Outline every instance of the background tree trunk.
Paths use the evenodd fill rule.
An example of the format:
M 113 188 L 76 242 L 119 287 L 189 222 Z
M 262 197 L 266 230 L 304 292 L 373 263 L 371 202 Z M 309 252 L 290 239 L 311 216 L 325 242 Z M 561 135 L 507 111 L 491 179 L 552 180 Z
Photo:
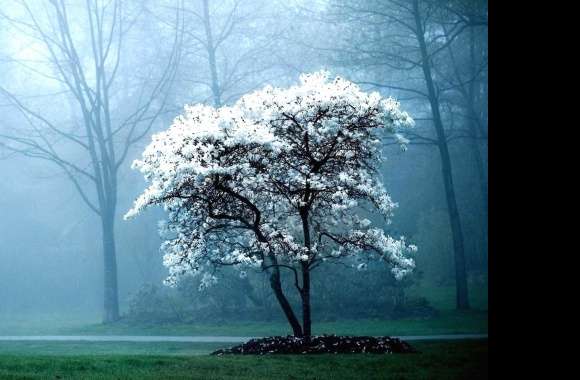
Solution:
M 208 0 L 203 0 L 204 23 L 204 27 L 206 35 L 207 50 L 208 58 L 208 62 L 211 74 L 211 88 L 215 107 L 221 107 L 222 103 L 221 99 L 220 88 L 217 69 L 216 56 L 216 49 L 214 43 L 213 34 L 210 20 L 210 16 Z
M 474 79 L 469 82 L 467 97 L 468 106 L 471 117 L 469 123 L 470 132 L 475 136 L 471 141 L 471 148 L 473 151 L 478 175 L 480 183 L 483 212 L 483 250 L 484 254 L 483 261 L 487 263 L 488 247 L 488 178 L 487 167 L 484 160 L 483 154 L 486 150 L 487 132 L 484 127 L 484 123 L 477 110 L 477 94 L 480 93 L 478 84 Z M 475 78 L 477 69 L 475 32 L 472 27 L 469 32 L 470 68 L 470 77 Z
M 104 311 L 103 322 L 106 323 L 117 321 L 119 317 L 118 286 L 117 277 L 117 271 L 116 250 L 114 232 L 114 217 L 108 213 L 102 216 L 102 233 L 103 247 L 104 269 Z
M 430 104 L 433 117 L 433 121 L 437 136 L 437 144 L 440 153 L 442 174 L 452 235 L 454 250 L 456 293 L 456 305 L 457 309 L 469 309 L 468 289 L 464 245 L 464 238 L 458 210 L 454 186 L 451 163 L 447 141 L 441 117 L 438 97 L 432 77 L 430 58 L 426 45 L 424 32 L 418 0 L 413 0 L 413 7 L 417 39 L 419 44 L 421 56 L 421 65 L 428 93 L 428 97 Z

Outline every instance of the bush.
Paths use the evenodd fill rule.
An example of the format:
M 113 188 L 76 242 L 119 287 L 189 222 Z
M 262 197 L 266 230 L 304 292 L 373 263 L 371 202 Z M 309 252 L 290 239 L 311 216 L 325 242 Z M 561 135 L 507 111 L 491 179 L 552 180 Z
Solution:
M 424 297 L 409 297 L 404 299 L 405 301 L 397 304 L 393 309 L 391 315 L 392 319 L 407 318 L 431 318 L 437 316 L 438 312 L 435 308 L 431 306 L 428 300 Z
M 186 306 L 185 300 L 170 289 L 152 284 L 144 284 L 139 291 L 130 298 L 128 312 L 126 316 L 128 320 L 143 323 L 181 323 L 185 322 Z
M 200 280 L 195 277 L 183 278 L 176 288 L 151 285 L 145 285 L 131 298 L 127 319 L 141 323 L 225 323 L 229 321 L 286 321 L 271 291 L 267 277 L 264 273 L 256 272 L 242 278 L 232 269 L 221 272 L 218 285 L 199 291 Z M 406 296 L 407 288 L 421 279 L 420 273 L 400 281 L 396 281 L 388 269 L 379 263 L 371 263 L 365 271 L 358 272 L 349 267 L 335 266 L 321 267 L 312 284 L 312 304 L 314 321 L 334 321 L 344 319 L 395 319 L 409 317 L 432 317 L 437 313 L 425 298 Z M 290 302 L 298 307 L 299 298 L 291 278 L 288 278 L 286 292 Z M 283 276 L 292 276 L 289 272 Z

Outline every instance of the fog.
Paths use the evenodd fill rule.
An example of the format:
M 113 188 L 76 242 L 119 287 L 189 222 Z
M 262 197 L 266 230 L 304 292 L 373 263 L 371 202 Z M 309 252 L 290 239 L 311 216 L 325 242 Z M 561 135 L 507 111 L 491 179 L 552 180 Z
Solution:
M 378 262 L 359 272 L 352 261 L 322 267 L 312 273 L 313 326 L 325 321 L 368 319 L 431 318 L 443 309 L 487 309 L 487 1 L 406 1 L 146 0 L 0 0 L 0 322 L 0 336 L 26 332 L 19 321 L 44 321 L 64 325 L 106 323 L 190 324 L 199 322 L 286 321 L 270 289 L 267 272 L 256 269 L 243 278 L 229 267 L 220 270 L 216 286 L 198 291 L 199 277 L 186 277 L 175 289 L 162 284 L 169 271 L 164 266 L 158 224 L 167 214 L 158 206 L 129 221 L 122 218 L 148 185 L 141 173 L 130 168 L 157 132 L 166 130 L 187 104 L 201 103 L 217 107 L 233 104 L 243 95 L 269 85 L 284 87 L 297 83 L 301 74 L 324 70 L 358 84 L 365 91 L 378 91 L 383 97 L 394 96 L 417 124 L 405 137 L 410 141 L 404 151 L 391 137 L 385 136 L 380 176 L 393 201 L 398 203 L 391 225 L 379 224 L 393 236 L 402 236 L 418 247 L 415 270 L 400 283 L 393 279 L 388 267 Z M 298 308 L 299 297 L 293 292 L 290 272 L 282 275 L 290 302 Z M 413 34 L 408 27 L 415 28 L 415 10 L 424 33 Z

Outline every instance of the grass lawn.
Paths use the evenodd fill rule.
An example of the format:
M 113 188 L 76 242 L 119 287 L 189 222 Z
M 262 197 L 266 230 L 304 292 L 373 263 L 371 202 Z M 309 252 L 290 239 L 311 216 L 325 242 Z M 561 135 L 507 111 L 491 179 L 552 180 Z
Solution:
M 55 317 L 54 320 L 46 319 L 39 321 L 8 319 L 0 321 L 0 335 L 164 335 L 179 336 L 183 335 L 196 336 L 265 336 L 290 334 L 291 330 L 286 322 L 238 322 L 230 321 L 222 323 L 214 323 L 153 325 L 136 325 L 122 321 L 112 324 L 105 325 L 92 321 L 71 321 Z M 437 317 L 424 319 L 372 320 L 343 320 L 332 322 L 320 322 L 314 321 L 313 328 L 314 334 L 332 333 L 342 335 L 426 335 L 472 333 L 488 333 L 488 322 L 487 311 L 468 311 L 464 312 L 449 310 L 440 312 Z
M 411 286 L 407 292 L 407 296 L 422 296 L 426 298 L 433 307 L 439 310 L 455 310 L 456 296 L 455 287 L 448 285 L 442 286 L 427 282 L 426 282 L 418 286 Z M 488 306 L 488 287 L 486 283 L 478 283 L 470 282 L 468 286 L 469 288 L 469 298 L 470 306 L 475 310 L 487 310 Z
M 487 340 L 470 340 L 465 341 L 433 342 L 417 342 L 413 344 L 421 352 L 417 354 L 381 355 L 368 354 L 304 356 L 232 357 L 191 356 L 191 353 L 205 354 L 215 347 L 204 344 L 167 345 L 155 348 L 160 354 L 152 355 L 102 354 L 106 349 L 106 344 L 80 343 L 45 343 L 45 355 L 34 354 L 34 350 L 24 347 L 33 343 L 0 342 L 0 379 L 7 379 L 241 379 L 373 379 L 487 379 L 488 351 Z M 130 352 L 135 349 L 144 350 L 141 343 L 133 347 L 115 348 L 121 352 Z M 171 355 L 181 350 L 188 355 Z M 82 345 L 88 345 L 83 349 L 78 347 Z
M 0 356 L 8 355 L 13 356 L 47 355 L 52 356 L 106 355 L 184 355 L 188 356 L 197 355 L 205 355 L 220 348 L 229 347 L 230 343 L 201 343 L 179 342 L 92 342 L 73 341 L 71 342 L 59 341 L 0 341 Z M 232 346 L 237 343 L 231 343 Z
M 426 335 L 472 333 L 487 333 L 487 311 L 470 311 L 466 312 L 452 311 L 442 311 L 438 317 L 423 319 L 375 320 L 344 320 L 333 322 L 313 322 L 313 334 L 333 333 L 340 335 Z M 186 335 L 208 336 L 213 335 L 238 336 L 260 336 L 283 335 L 292 334 L 287 322 L 229 322 L 221 324 L 211 324 L 203 323 L 192 325 L 171 324 L 167 325 L 134 325 L 122 322 L 109 325 L 96 324 L 59 329 L 58 333 L 65 335 Z

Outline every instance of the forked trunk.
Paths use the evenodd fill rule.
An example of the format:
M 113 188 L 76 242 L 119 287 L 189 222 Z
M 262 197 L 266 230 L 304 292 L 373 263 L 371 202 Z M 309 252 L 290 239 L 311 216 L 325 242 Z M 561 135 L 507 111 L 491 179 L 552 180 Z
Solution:
M 303 336 L 303 331 L 297 318 L 294 312 L 293 313 L 292 307 L 283 292 L 280 279 L 280 272 L 278 267 L 274 267 L 270 276 L 270 284 L 273 291 L 279 304 L 283 311 L 293 331 L 294 336 L 301 337 Z

